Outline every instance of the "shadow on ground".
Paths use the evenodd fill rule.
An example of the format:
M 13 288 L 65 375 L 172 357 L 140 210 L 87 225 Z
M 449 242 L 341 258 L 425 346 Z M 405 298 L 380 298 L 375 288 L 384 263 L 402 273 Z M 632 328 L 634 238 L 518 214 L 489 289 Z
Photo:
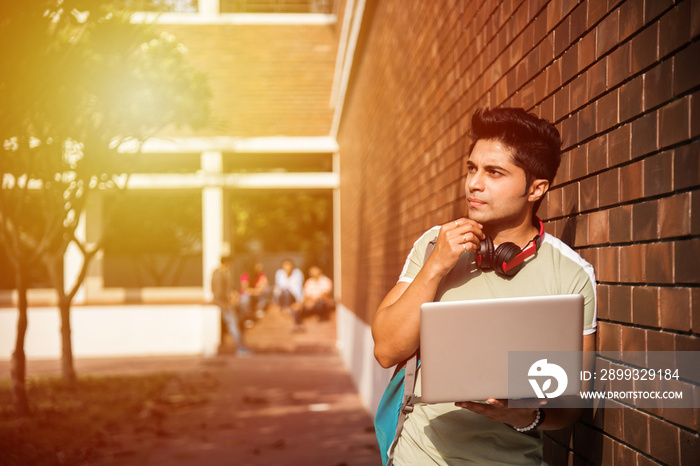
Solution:
M 108 433 L 96 439 L 84 439 L 91 455 L 74 464 L 107 466 L 126 465 L 182 466 L 207 465 L 298 465 L 359 466 L 381 464 L 370 416 L 364 408 L 336 350 L 335 321 L 319 322 L 310 318 L 303 333 L 292 333 L 292 317 L 272 308 L 253 328 L 246 330 L 245 341 L 254 352 L 251 357 L 235 357 L 231 343 L 225 341 L 218 356 L 207 358 L 192 357 L 142 358 L 75 361 L 80 375 L 101 375 L 128 374 L 134 376 L 166 373 L 169 377 L 159 394 L 148 401 L 127 421 L 111 426 Z M 49 375 L 58 373 L 58 365 L 53 362 L 29 364 L 30 373 Z M 70 464 L 57 458 L 56 464 Z

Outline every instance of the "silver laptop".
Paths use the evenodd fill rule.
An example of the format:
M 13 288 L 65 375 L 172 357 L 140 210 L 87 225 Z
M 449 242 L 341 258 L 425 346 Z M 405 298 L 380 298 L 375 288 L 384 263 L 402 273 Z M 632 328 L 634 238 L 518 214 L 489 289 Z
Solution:
M 548 296 L 426 303 L 421 306 L 420 341 L 422 402 L 428 403 L 484 400 L 488 398 L 519 399 L 576 394 L 580 391 L 579 373 L 582 369 L 583 309 L 583 297 L 577 294 Z M 549 369 L 564 366 L 569 378 L 552 377 Z M 546 373 L 550 373 L 549 382 Z

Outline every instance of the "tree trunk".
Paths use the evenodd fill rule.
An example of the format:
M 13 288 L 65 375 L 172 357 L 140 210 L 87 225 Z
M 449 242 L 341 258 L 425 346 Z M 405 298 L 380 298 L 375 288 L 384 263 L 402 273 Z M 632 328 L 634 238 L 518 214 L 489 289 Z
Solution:
M 71 336 L 70 313 L 72 300 L 75 290 L 71 293 L 66 293 L 65 289 L 63 263 L 63 257 L 66 247 L 60 249 L 58 253 L 46 253 L 42 258 L 45 267 L 48 273 L 53 286 L 57 294 L 61 325 L 60 331 L 61 335 L 62 352 L 61 359 L 61 370 L 62 380 L 67 387 L 75 388 L 77 381 L 76 373 L 74 367 Z M 85 277 L 81 274 L 79 278 L 79 282 Z
M 65 385 L 71 387 L 75 387 L 77 383 L 76 373 L 74 367 L 71 337 L 70 314 L 71 300 L 66 296 L 62 296 L 59 303 L 61 322 L 61 330 L 62 352 L 61 362 L 62 374 L 62 379 Z
M 18 309 L 19 315 L 17 327 L 17 335 L 15 349 L 12 355 L 11 366 L 11 380 L 12 394 L 15 413 L 17 416 L 24 417 L 28 416 L 30 412 L 25 382 L 26 378 L 26 358 L 24 350 L 24 345 L 28 323 L 28 319 L 27 312 L 28 308 L 27 293 L 27 288 L 23 271 L 16 271 L 16 278 L 18 297 Z

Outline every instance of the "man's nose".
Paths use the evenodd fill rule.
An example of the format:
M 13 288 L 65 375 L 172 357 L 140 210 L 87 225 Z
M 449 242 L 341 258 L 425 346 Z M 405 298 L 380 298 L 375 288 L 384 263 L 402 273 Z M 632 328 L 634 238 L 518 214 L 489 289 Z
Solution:
M 467 188 L 470 192 L 483 190 L 483 180 L 479 172 L 468 175 L 467 180 Z

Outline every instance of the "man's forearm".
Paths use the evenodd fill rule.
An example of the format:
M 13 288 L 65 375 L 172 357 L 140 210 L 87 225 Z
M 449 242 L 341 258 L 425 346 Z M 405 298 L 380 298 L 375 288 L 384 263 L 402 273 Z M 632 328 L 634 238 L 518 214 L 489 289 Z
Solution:
M 390 367 L 405 360 L 415 352 L 419 344 L 420 306 L 424 303 L 433 300 L 441 277 L 433 277 L 423 268 L 411 285 L 401 282 L 394 287 L 381 304 L 372 323 L 372 333 L 375 343 L 375 357 L 382 367 Z

